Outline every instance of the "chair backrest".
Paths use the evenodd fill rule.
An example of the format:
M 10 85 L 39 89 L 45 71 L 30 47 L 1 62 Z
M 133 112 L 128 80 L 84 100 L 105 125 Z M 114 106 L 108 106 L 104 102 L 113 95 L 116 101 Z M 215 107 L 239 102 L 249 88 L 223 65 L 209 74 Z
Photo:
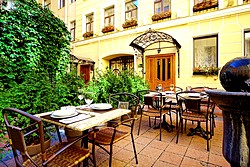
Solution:
M 180 105 L 182 112 L 195 112 L 200 113 L 201 101 L 201 97 L 190 97 L 189 94 L 192 95 L 189 93 L 194 93 L 194 91 L 182 91 L 184 92 L 180 92 L 176 94 L 177 103 Z
M 204 92 L 209 89 L 214 90 L 212 89 L 216 89 L 218 88 L 213 88 L 204 86 L 202 87 L 192 87 L 191 86 L 190 91 L 200 92 Z
M 18 166 L 22 166 L 22 163 L 18 157 L 17 149 L 22 155 L 26 155 L 26 156 L 31 159 L 27 151 L 26 143 L 25 142 L 25 138 L 30 135 L 34 135 L 35 132 L 39 137 L 41 146 L 41 152 L 44 156 L 42 157 L 44 161 L 46 158 L 44 140 L 44 132 L 43 128 L 42 121 L 41 119 L 21 110 L 20 110 L 13 108 L 6 108 L 2 110 L 2 112 L 3 116 L 5 125 L 6 125 L 9 138 L 9 142 L 12 148 L 14 156 L 15 161 L 17 165 Z M 22 125 L 18 124 L 19 119 L 26 119 L 30 122 L 26 127 L 22 127 Z
M 176 93 L 178 93 L 183 91 L 183 89 L 182 88 L 177 86 L 173 86 L 174 89 L 172 90 Z M 164 87 L 163 91 L 171 91 L 170 87 L 172 86 L 167 86 L 165 87 Z
M 153 107 L 153 108 L 157 109 L 164 104 L 161 103 L 163 102 L 163 98 L 162 93 L 154 90 L 139 90 L 141 91 L 137 91 L 136 95 L 140 98 L 139 99 L 141 107 L 142 109 L 145 106 L 149 107 Z
M 113 105 L 112 106 L 116 108 L 129 109 L 132 111 L 132 115 L 133 117 L 136 113 L 139 102 L 139 97 L 138 97 L 135 95 L 130 93 L 124 92 L 119 92 L 121 93 L 117 93 L 111 94 L 109 96 L 109 103 Z

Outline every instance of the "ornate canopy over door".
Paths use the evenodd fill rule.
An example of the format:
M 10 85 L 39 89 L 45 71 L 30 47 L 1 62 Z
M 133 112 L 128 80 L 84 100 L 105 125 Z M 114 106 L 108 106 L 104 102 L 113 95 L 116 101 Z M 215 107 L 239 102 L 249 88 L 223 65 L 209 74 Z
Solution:
M 72 54 L 70 54 L 70 64 L 76 69 L 78 69 L 79 64 L 80 66 L 80 70 L 79 72 L 81 77 L 84 78 L 85 83 L 89 82 L 92 76 L 93 78 L 94 76 L 94 67 L 95 63 L 92 59 L 84 57 L 85 58 L 79 58 L 76 56 Z M 93 72 L 91 77 L 91 71 Z
M 171 36 L 163 32 L 159 32 L 151 29 L 150 29 L 144 33 L 145 34 L 140 35 L 133 40 L 130 44 L 130 46 L 134 48 L 134 49 L 142 54 L 142 63 L 144 63 L 144 60 L 143 61 L 144 56 L 144 52 L 147 50 L 157 50 L 158 53 L 162 52 L 161 51 L 161 49 L 172 48 L 176 48 L 176 49 L 178 56 L 178 78 L 180 75 L 180 70 L 179 58 L 180 60 L 179 50 L 181 47 L 181 46 L 177 41 L 176 39 L 175 39 Z M 147 47 L 158 42 L 160 47 L 147 49 Z M 166 42 L 171 44 L 171 46 L 163 47 L 162 48 L 160 44 L 162 42 Z M 142 66 L 142 72 L 144 75 L 144 64 Z

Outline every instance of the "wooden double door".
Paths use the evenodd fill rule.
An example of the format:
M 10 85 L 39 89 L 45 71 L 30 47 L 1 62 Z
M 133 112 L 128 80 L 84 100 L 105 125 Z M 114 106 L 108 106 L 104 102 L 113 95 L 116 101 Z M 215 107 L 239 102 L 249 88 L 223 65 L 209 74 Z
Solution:
M 169 86 L 171 84 L 175 84 L 175 73 L 176 75 L 175 68 L 175 54 L 165 54 L 163 55 L 158 55 L 146 56 L 145 61 L 145 67 L 146 67 L 145 71 L 146 73 L 145 78 L 148 82 L 150 85 L 150 89 L 154 90 L 155 89 L 157 85 L 161 84 L 164 89 L 165 86 Z

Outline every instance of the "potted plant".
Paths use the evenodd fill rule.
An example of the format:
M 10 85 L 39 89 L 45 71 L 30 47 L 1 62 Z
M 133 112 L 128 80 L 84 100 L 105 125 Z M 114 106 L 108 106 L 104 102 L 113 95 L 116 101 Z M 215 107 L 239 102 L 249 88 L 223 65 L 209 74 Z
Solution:
M 88 31 L 90 32 L 85 32 L 83 35 L 84 39 L 85 38 L 93 37 L 93 31 Z
M 195 67 L 193 70 L 193 75 L 207 75 L 205 76 L 214 75 L 218 75 L 220 69 L 219 67 L 209 66 L 211 67 L 207 66 L 198 66 L 200 67 Z
M 114 31 L 114 26 L 112 25 L 109 25 L 105 26 L 102 30 L 103 33 L 111 32 Z
M 208 9 L 218 7 L 218 1 L 214 1 L 216 0 L 212 1 L 205 1 L 198 3 L 193 6 L 193 12 L 195 12 Z
M 169 11 L 164 12 L 158 13 L 153 15 L 151 19 L 154 21 L 160 20 L 168 18 L 172 17 L 171 16 L 171 12 Z
M 124 28 L 127 28 L 139 25 L 137 24 L 137 20 L 134 20 L 133 18 L 130 20 L 126 20 L 125 23 L 122 24 L 123 29 Z

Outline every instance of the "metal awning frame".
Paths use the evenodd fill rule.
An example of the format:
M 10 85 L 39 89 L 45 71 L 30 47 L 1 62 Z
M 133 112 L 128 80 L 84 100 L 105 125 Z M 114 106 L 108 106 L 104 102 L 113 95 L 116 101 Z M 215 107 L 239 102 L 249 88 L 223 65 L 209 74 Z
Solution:
M 172 48 L 176 48 L 178 59 L 178 79 L 180 76 L 180 54 L 179 49 L 180 51 L 181 46 L 176 39 L 175 39 L 170 35 L 163 32 L 159 32 L 151 29 L 150 27 L 146 32 L 141 35 L 140 35 L 133 40 L 130 44 L 130 46 L 134 48 L 135 52 L 140 52 L 142 56 L 142 75 L 144 75 L 144 55 L 145 51 L 150 50 L 157 50 L 159 54 L 161 50 L 161 49 Z M 161 47 L 160 43 L 162 42 L 167 42 L 172 44 L 174 46 L 166 47 Z M 157 48 L 155 48 L 145 49 L 149 46 L 156 43 L 159 43 L 159 47 Z

